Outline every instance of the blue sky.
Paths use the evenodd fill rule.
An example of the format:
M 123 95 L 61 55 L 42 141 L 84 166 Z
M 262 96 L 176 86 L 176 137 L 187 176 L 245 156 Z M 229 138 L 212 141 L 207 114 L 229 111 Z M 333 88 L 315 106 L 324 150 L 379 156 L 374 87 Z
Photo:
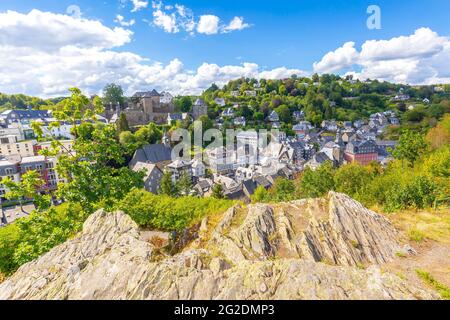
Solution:
M 147 59 L 143 64 L 159 63 L 164 66 L 169 65 L 174 59 L 181 60 L 185 74 L 194 73 L 203 63 L 225 66 L 240 66 L 245 62 L 256 64 L 259 72 L 282 67 L 288 69 L 301 70 L 307 73 L 332 70 L 339 73 L 366 70 L 366 74 L 388 80 L 411 82 L 448 81 L 447 63 L 442 68 L 443 74 L 429 69 L 431 64 L 436 69 L 435 61 L 426 66 L 429 78 L 419 79 L 418 74 L 423 72 L 418 69 L 411 75 L 387 75 L 385 71 L 388 62 L 373 71 L 351 52 L 344 58 L 353 61 L 343 64 L 342 70 L 328 62 L 315 71 L 313 64 L 320 61 L 329 51 L 333 52 L 350 41 L 358 53 L 362 46 L 367 40 L 387 41 L 401 36 L 410 37 L 420 28 L 427 28 L 431 33 L 422 37 L 428 42 L 436 40 L 442 51 L 437 50 L 435 46 L 421 56 L 420 65 L 429 62 L 429 58 L 444 50 L 447 55 L 445 39 L 450 35 L 450 21 L 447 16 L 450 11 L 450 0 L 384 1 L 365 1 L 361 0 L 343 1 L 316 0 L 278 1 L 231 0 L 187 1 L 165 1 L 158 8 L 152 5 L 152 1 L 136 0 L 143 4 L 140 10 L 133 12 L 133 0 L 106 0 L 102 1 L 82 0 L 1 0 L 0 13 L 10 10 L 26 15 L 33 9 L 54 14 L 67 14 L 67 8 L 72 5 L 80 7 L 82 20 L 99 20 L 103 26 L 112 29 L 119 27 L 132 31 L 129 40 L 106 50 L 122 53 L 133 53 Z M 177 24 L 178 32 L 169 32 L 155 22 L 154 12 L 159 9 L 166 16 L 177 11 L 166 7 L 179 4 L 191 10 L 195 25 L 190 33 Z M 206 34 L 197 30 L 201 15 L 212 15 L 220 19 L 218 33 Z M 370 4 L 378 5 L 381 10 L 381 30 L 369 30 L 365 22 L 369 16 L 365 11 Z M 234 17 L 240 18 L 248 27 L 228 32 L 222 32 Z M 117 21 L 117 15 L 121 15 L 125 22 L 136 21 L 132 26 L 121 26 Z M 42 84 L 33 89 L 29 86 L 23 89 L 32 92 L 42 90 Z M 408 61 L 403 61 L 405 66 L 418 66 L 407 56 Z M 0 46 L 8 41 L 0 37 Z M 446 56 L 435 59 L 445 60 Z M 134 84 L 134 88 L 144 84 Z M 54 89 L 49 95 L 56 94 Z M 2 28 L 11 28 L 10 24 Z M 4 87 L 9 91 L 14 88 Z M 47 93 L 35 92 L 42 95 Z

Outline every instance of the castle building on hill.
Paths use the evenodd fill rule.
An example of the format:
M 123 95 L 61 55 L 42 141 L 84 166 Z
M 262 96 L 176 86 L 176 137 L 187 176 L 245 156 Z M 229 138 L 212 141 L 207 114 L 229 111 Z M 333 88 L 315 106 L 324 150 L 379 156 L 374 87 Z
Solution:
M 145 125 L 151 122 L 154 122 L 158 124 L 163 124 L 167 122 L 168 115 L 174 112 L 174 104 L 166 99 L 160 100 L 164 97 L 154 89 L 151 91 L 141 92 L 137 92 L 131 97 L 127 108 L 122 110 L 112 109 L 106 111 L 108 119 L 111 119 L 116 114 L 123 112 L 125 115 L 130 126 Z

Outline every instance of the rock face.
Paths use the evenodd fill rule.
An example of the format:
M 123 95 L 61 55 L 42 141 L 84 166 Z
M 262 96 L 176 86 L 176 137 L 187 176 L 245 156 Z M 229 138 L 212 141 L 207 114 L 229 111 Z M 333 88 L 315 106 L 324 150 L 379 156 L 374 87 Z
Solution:
M 419 299 L 430 299 L 437 298 L 432 292 L 416 287 L 392 274 L 382 272 L 379 265 L 391 260 L 397 252 L 406 252 L 397 241 L 397 232 L 385 218 L 365 208 L 361 204 L 342 194 L 330 192 L 327 199 L 309 199 L 274 205 L 256 204 L 245 207 L 235 206 L 224 213 L 217 224 L 205 219 L 198 228 L 198 237 L 175 256 L 164 256 L 148 242 L 144 241 L 138 227 L 128 216 L 121 212 L 109 213 L 98 211 L 85 222 L 83 232 L 75 238 L 55 248 L 38 259 L 22 266 L 15 274 L 0 285 L 0 299 Z

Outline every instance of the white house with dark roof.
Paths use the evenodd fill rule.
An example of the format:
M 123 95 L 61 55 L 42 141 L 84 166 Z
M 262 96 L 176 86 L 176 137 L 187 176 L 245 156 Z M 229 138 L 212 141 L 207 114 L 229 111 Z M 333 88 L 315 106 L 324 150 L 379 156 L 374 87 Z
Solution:
M 214 101 L 216 104 L 222 107 L 223 107 L 227 104 L 226 103 L 224 98 L 215 98 Z
M 278 115 L 276 111 L 272 111 L 268 117 L 268 120 L 271 122 L 279 122 L 280 120 Z

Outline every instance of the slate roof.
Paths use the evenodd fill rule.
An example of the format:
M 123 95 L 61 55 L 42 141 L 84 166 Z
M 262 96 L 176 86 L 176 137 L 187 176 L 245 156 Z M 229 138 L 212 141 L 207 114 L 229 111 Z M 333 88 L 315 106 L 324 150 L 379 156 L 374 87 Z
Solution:
M 137 150 L 134 155 L 130 163 L 130 166 L 134 166 L 138 162 L 154 163 L 154 164 L 162 162 L 171 160 L 171 153 L 172 149 L 164 144 L 148 144 Z
M 325 161 L 329 161 L 331 159 L 323 152 L 317 152 L 313 157 L 314 161 L 317 163 L 321 164 L 325 162 Z
M 256 183 L 252 180 L 247 180 L 243 182 L 243 187 L 246 191 L 247 189 L 248 194 L 253 195 L 257 187 Z
M 162 95 L 158 93 L 154 88 L 152 91 L 138 92 L 137 92 L 132 96 L 135 97 L 140 97 L 142 98 L 147 97 L 162 96 Z
M 258 175 L 254 176 L 253 180 L 256 182 L 257 186 L 263 186 L 265 188 L 269 188 L 271 185 L 270 181 L 268 179 L 261 175 Z
M 47 110 L 24 110 L 16 109 L 14 110 L 7 110 L 1 113 L 1 115 L 9 119 L 30 119 L 47 118 L 51 117 L 51 113 Z M 12 116 L 15 115 L 15 117 Z

